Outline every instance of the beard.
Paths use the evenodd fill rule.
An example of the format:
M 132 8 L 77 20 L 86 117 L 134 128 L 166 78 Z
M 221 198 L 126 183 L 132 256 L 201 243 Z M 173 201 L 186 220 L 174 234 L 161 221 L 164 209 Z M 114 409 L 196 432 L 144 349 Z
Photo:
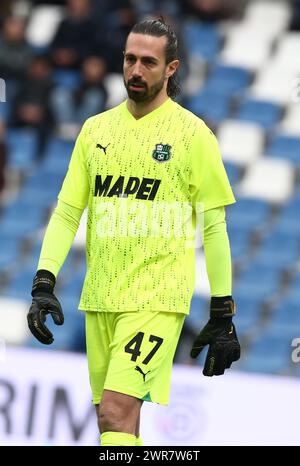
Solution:
M 124 84 L 127 91 L 128 97 L 137 103 L 148 103 L 152 101 L 162 89 L 164 85 L 165 78 L 163 76 L 159 81 L 154 84 L 149 88 L 146 83 L 141 80 L 137 79 L 132 79 L 126 82 L 124 78 Z M 130 85 L 138 85 L 143 86 L 143 90 L 136 91 L 129 88 Z

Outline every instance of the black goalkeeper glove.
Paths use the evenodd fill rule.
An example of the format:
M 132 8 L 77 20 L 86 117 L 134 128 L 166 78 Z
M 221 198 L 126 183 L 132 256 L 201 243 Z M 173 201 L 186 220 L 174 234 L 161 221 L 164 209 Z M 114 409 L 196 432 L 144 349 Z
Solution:
M 210 319 L 195 340 L 190 354 L 192 358 L 196 358 L 205 346 L 209 344 L 209 347 L 204 366 L 203 372 L 204 376 L 222 375 L 226 369 L 230 368 L 232 362 L 237 361 L 240 357 L 240 345 L 237 337 L 235 328 L 232 322 L 232 318 L 235 313 L 235 307 L 234 302 L 231 296 L 225 297 L 212 297 L 210 308 Z
M 61 306 L 59 302 L 53 293 L 53 291 L 55 284 L 55 276 L 50 272 L 46 270 L 38 270 L 33 280 L 33 284 L 31 294 L 33 298 L 31 306 L 27 315 L 28 326 L 31 332 L 41 343 L 49 345 L 54 341 L 53 335 L 45 324 L 47 314 L 51 314 L 53 320 L 56 325 L 62 325 L 64 322 L 64 318 Z

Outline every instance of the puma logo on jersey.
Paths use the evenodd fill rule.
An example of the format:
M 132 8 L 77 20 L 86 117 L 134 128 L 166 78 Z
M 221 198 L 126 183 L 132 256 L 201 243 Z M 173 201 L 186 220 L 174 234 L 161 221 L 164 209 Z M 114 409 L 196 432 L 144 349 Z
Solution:
M 110 144 L 110 143 L 105 147 L 100 144 L 98 144 L 97 143 L 96 148 L 102 149 L 106 156 L 106 151 L 108 147 Z
M 146 375 L 150 372 L 151 372 L 150 370 L 147 372 L 145 374 L 139 366 L 136 366 L 135 369 L 136 370 L 141 373 L 143 377 L 143 381 L 145 382 Z
M 115 196 L 120 197 L 127 197 L 134 194 L 136 199 L 154 200 L 161 182 L 159 179 L 145 178 L 139 179 L 141 178 L 130 176 L 127 181 L 124 176 L 120 176 L 113 182 L 113 175 L 107 175 L 105 179 L 103 180 L 101 175 L 96 175 L 95 180 L 94 196 L 111 197 Z

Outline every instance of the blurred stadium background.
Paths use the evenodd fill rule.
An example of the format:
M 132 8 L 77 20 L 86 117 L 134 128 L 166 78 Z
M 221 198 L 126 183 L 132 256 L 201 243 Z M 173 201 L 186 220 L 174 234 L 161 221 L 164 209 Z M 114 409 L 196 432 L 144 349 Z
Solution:
M 242 359 L 234 365 L 234 375 L 248 372 L 274 375 L 274 387 L 281 375 L 293 385 L 300 376 L 300 362 L 292 359 L 292 340 L 300 337 L 300 84 L 300 0 L 274 0 L 120 0 L 16 1 L 2 0 L 0 6 L 0 101 L 0 336 L 3 351 L 19 351 L 21 361 L 23 348 L 45 349 L 28 334 L 25 316 L 30 302 L 30 291 L 39 256 L 43 234 L 67 168 L 74 140 L 83 121 L 89 116 L 116 105 L 125 98 L 122 74 L 122 52 L 125 39 L 131 27 L 137 20 L 160 14 L 177 30 L 180 43 L 182 93 L 178 101 L 203 119 L 217 135 L 228 175 L 238 202 L 227 208 L 227 222 L 234 268 L 234 294 L 238 311 L 235 321 L 243 349 Z M 55 343 L 47 349 L 59 364 L 62 351 L 85 352 L 83 315 L 76 311 L 85 272 L 85 232 L 83 219 L 73 246 L 60 274 L 56 289 L 65 313 L 65 326 L 55 329 Z M 203 252 L 197 250 L 197 286 L 175 358 L 177 364 L 188 366 L 204 363 L 202 359 L 195 363 L 188 358 L 192 340 L 207 319 L 209 291 Z M 5 357 L 0 365 L 0 377 L 5 375 Z

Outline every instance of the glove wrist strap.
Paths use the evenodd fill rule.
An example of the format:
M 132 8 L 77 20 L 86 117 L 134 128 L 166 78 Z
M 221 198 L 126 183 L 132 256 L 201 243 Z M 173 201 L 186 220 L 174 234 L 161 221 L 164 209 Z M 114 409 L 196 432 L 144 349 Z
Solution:
M 33 284 L 31 293 L 32 297 L 38 292 L 42 292 L 53 293 L 54 288 L 56 280 L 54 275 L 50 272 L 46 270 L 42 269 L 38 270 L 33 280 Z
M 235 314 L 235 305 L 234 301 L 231 296 L 226 296 L 224 297 L 213 297 L 211 298 L 210 309 L 210 318 L 215 319 L 233 317 Z

